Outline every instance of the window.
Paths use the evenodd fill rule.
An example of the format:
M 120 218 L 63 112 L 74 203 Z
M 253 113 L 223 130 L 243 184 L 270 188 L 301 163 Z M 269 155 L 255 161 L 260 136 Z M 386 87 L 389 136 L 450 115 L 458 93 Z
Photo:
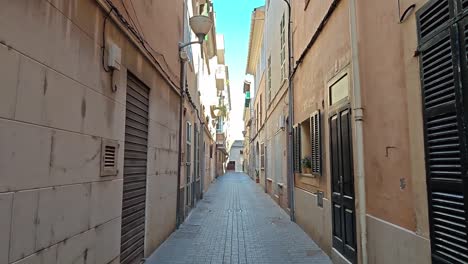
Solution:
M 199 14 L 201 15 L 208 16 L 208 14 L 210 10 L 210 5 L 207 3 L 203 4 L 199 4 Z
M 300 133 L 301 141 L 300 162 L 301 172 L 304 174 L 311 174 L 311 135 L 310 131 L 311 131 L 310 119 L 307 119 L 301 123 L 299 133 Z
M 194 166 L 195 178 L 198 179 L 199 179 L 200 175 L 199 170 L 199 162 L 200 164 L 199 155 L 200 151 L 199 146 L 199 141 L 200 133 L 198 129 L 198 125 L 196 124 L 195 123 L 194 130 Z
M 293 132 L 294 140 L 293 144 L 294 150 L 293 156 L 294 162 L 294 171 L 299 173 L 321 175 L 322 173 L 322 158 L 321 135 L 321 124 L 320 111 L 315 111 L 310 118 L 297 125 Z
M 349 77 L 347 73 L 346 72 L 343 76 L 339 77 L 339 79 L 335 82 L 334 82 L 330 85 L 329 90 L 330 105 L 332 105 L 340 101 L 349 97 Z
M 261 169 L 264 169 L 265 165 L 265 147 L 263 142 L 260 147 L 260 161 Z
M 285 14 L 283 13 L 282 19 L 280 25 L 280 35 L 281 43 L 280 41 L 281 47 L 280 57 L 281 71 L 281 81 L 285 80 L 287 78 L 286 69 L 286 53 L 285 46 L 286 48 L 285 27 Z
M 191 184 L 191 160 L 192 162 L 191 153 L 192 131 L 192 127 L 191 123 L 187 122 L 186 129 L 186 184 L 188 187 L 190 182 Z M 185 202 L 187 206 L 190 202 L 190 198 L 189 200 L 190 194 L 190 190 L 191 189 L 187 188 L 187 193 Z
M 256 106 L 256 131 L 260 130 L 259 129 L 259 118 L 258 103 Z
M 268 103 L 272 102 L 271 101 L 271 54 L 268 58 L 267 67 L 268 67 L 268 71 L 267 75 L 268 81 L 267 79 L 268 85 L 267 95 Z
M 262 95 L 260 95 L 259 104 L 259 122 L 260 128 L 263 122 L 262 115 Z
M 218 119 L 216 127 L 218 133 L 222 132 L 223 130 L 223 123 L 224 121 L 222 116 L 219 116 Z

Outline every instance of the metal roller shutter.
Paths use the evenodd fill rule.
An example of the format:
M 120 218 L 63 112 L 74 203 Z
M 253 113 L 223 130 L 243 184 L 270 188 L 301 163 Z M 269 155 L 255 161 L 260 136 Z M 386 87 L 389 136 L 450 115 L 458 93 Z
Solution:
M 145 224 L 146 190 L 147 166 L 148 123 L 149 115 L 149 88 L 139 81 L 133 76 L 129 74 L 127 82 L 126 111 L 125 138 L 123 193 L 122 214 L 121 239 L 121 263 L 128 264 L 139 263 L 144 256 Z

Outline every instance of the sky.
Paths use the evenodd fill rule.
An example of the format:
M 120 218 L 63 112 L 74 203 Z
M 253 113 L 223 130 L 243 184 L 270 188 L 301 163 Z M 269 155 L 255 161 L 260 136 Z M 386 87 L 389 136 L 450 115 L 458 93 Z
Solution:
M 225 57 L 226 63 L 229 67 L 229 71 L 232 109 L 230 116 L 230 132 L 233 139 L 243 139 L 242 131 L 244 130 L 243 114 L 244 106 L 243 84 L 245 79 L 245 74 L 248 52 L 249 37 L 250 33 L 251 15 L 254 8 L 264 5 L 265 0 L 213 0 L 214 8 L 216 15 L 216 28 L 217 34 L 223 34 L 225 42 Z

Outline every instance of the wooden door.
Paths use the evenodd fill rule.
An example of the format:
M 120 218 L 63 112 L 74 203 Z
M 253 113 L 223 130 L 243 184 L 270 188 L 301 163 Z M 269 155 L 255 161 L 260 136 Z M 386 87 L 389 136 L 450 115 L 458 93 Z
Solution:
M 331 171 L 332 175 L 332 215 L 333 221 L 332 225 L 333 233 L 333 247 L 337 250 L 352 263 L 356 263 L 356 237 L 354 179 L 353 172 L 352 149 L 351 114 L 349 106 L 346 106 L 334 111 L 329 120 L 330 130 Z

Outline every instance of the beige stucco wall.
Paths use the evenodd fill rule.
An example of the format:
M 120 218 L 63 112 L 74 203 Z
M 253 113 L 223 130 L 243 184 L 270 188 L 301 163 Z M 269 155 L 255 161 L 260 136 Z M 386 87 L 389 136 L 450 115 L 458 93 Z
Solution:
M 398 13 L 393 3 L 386 1 L 359 1 L 357 8 L 358 18 L 358 29 L 361 75 L 361 86 L 363 95 L 364 119 L 364 145 L 367 207 L 367 213 L 373 216 L 410 230 L 415 231 L 426 237 L 428 233 L 427 203 L 424 162 L 424 157 L 419 68 L 418 58 L 413 56 L 417 46 L 417 37 L 415 17 L 413 12 L 402 24 L 398 23 Z M 401 5 L 403 10 L 415 1 L 402 1 Z M 417 9 L 426 1 L 417 1 Z M 381 55 L 385 50 L 385 56 Z
M 255 96 L 253 104 L 254 108 L 254 117 L 252 122 L 253 130 L 252 139 L 254 143 L 255 155 L 256 164 L 255 169 L 258 170 L 260 181 L 259 183 L 264 189 L 266 180 L 265 175 L 265 171 L 261 169 L 261 162 L 260 153 L 261 144 L 265 142 L 265 133 L 264 126 L 266 113 L 265 112 L 265 73 L 261 73 L 260 81 L 258 85 L 256 85 L 257 90 L 255 92 Z M 260 109 L 262 109 L 262 118 L 260 119 Z M 260 104 L 260 98 L 262 99 Z M 259 111 L 256 111 L 257 108 Z
M 313 178 L 296 174 L 296 185 L 312 192 L 319 190 L 325 192 L 325 197 L 330 198 L 329 149 L 328 108 L 328 83 L 337 75 L 344 71 L 348 70 L 350 60 L 348 4 L 346 0 L 340 2 L 315 43 L 304 58 L 303 62 L 298 66 L 293 80 L 294 84 L 294 125 L 309 118 L 311 114 L 317 110 L 321 110 L 322 116 L 322 150 L 322 159 L 323 169 L 322 176 Z M 293 5 L 294 42 L 295 58 L 297 60 L 312 36 L 310 29 L 315 27 L 306 26 L 306 22 L 319 24 L 320 20 L 315 17 L 323 17 L 325 12 L 329 8 L 323 6 L 322 2 L 318 3 L 310 3 L 306 10 L 303 9 L 303 3 L 298 3 Z
M 266 118 L 264 131 L 265 135 L 265 146 L 267 146 L 267 150 L 265 158 L 267 167 L 266 172 L 267 178 L 271 179 L 271 185 L 269 189 L 270 194 L 284 209 L 288 208 L 287 179 L 287 129 L 286 124 L 284 121 L 285 126 L 282 130 L 279 126 L 280 119 L 285 120 L 288 114 L 288 106 L 285 102 L 287 99 L 286 87 L 283 88 L 281 93 L 277 96 L 268 109 Z M 282 188 L 277 184 L 283 184 Z
M 295 211 L 296 221 L 304 230 L 330 256 L 332 252 L 332 224 L 330 183 L 329 138 L 329 128 L 328 124 L 329 112 L 328 85 L 335 77 L 349 70 L 350 57 L 349 22 L 348 0 L 342 0 L 338 5 L 314 44 L 304 57 L 302 62 L 297 68 L 293 79 L 294 87 L 294 115 L 293 126 L 306 120 L 317 110 L 321 110 L 322 128 L 322 175 L 313 177 L 295 173 Z M 305 10 L 303 1 L 293 2 L 293 26 L 294 56 L 297 61 L 305 50 L 316 29 L 328 10 L 332 1 L 311 1 Z M 317 207 L 317 191 L 324 192 L 323 208 Z
M 384 247 L 390 247 L 390 252 L 398 254 L 399 263 L 425 263 L 429 254 L 428 240 L 427 198 L 424 165 L 424 158 L 420 87 L 418 58 L 413 56 L 418 44 L 414 12 L 402 24 L 398 23 L 398 9 L 392 1 L 357 1 L 359 62 L 364 113 L 364 154 L 368 223 L 367 233 L 369 241 L 367 248 L 371 263 L 385 263 L 391 259 L 391 254 L 382 254 Z M 295 123 L 303 121 L 316 109 L 321 109 L 323 114 L 324 155 L 323 164 L 325 171 L 322 177 L 313 179 L 296 174 L 296 186 L 311 192 L 321 190 L 326 192 L 325 197 L 330 197 L 329 169 L 328 122 L 328 98 L 327 83 L 338 73 L 346 71 L 350 73 L 349 20 L 348 1 L 342 0 L 338 6 L 314 45 L 298 68 L 294 78 L 295 90 Z M 296 60 L 313 33 L 310 25 L 318 21 L 327 7 L 324 2 L 317 3 L 311 2 L 304 12 L 302 3 L 293 4 L 295 54 Z M 394 242 L 376 243 L 377 238 L 384 236 L 391 237 Z M 415 250 L 421 254 L 419 260 L 407 252 L 408 247 Z M 301 219 L 298 223 L 306 230 L 311 230 L 312 220 L 305 224 Z M 304 203 L 298 200 L 296 204 L 296 214 L 303 210 Z M 414 2 L 401 1 L 402 10 Z M 419 9 L 426 1 L 417 1 L 416 5 Z M 411 248 L 408 241 L 414 244 Z M 360 232 L 358 224 L 356 232 Z
M 263 41 L 264 43 L 263 47 L 264 60 L 266 84 L 265 93 L 265 104 L 267 108 L 271 107 L 270 104 L 274 104 L 274 99 L 277 94 L 281 97 L 280 91 L 282 87 L 288 83 L 287 79 L 281 79 L 281 41 L 280 32 L 281 20 L 284 13 L 285 23 L 284 29 L 285 31 L 285 62 L 286 74 L 287 76 L 288 68 L 287 48 L 288 38 L 287 24 L 288 18 L 287 5 L 282 1 L 269 1 L 269 4 L 265 4 L 265 19 Z M 271 58 L 271 91 L 268 91 L 268 58 Z M 268 96 L 270 92 L 271 101 L 269 101 Z
M 122 48 L 122 70 L 115 75 L 118 85 L 117 93 L 111 93 L 109 75 L 102 70 L 100 50 L 104 13 L 93 0 L 74 1 L 41 1 L 9 1 L 0 3 L 0 77 L 2 84 L 0 91 L 0 212 L 0 233 L 7 234 L 0 239 L 0 263 L 29 263 L 43 259 L 48 263 L 69 263 L 80 258 L 87 258 L 87 262 L 106 263 L 118 258 L 120 250 L 120 231 L 124 137 L 126 71 L 130 71 L 150 87 L 150 111 L 148 161 L 147 225 L 146 255 L 150 254 L 172 231 L 175 225 L 177 130 L 178 97 L 136 48 L 109 19 L 106 37 Z M 169 24 L 177 23 L 179 1 L 173 1 L 174 8 L 168 8 L 162 17 L 140 18 L 148 31 L 147 35 L 155 49 L 163 51 L 171 66 L 176 69 L 178 32 L 164 30 L 164 38 L 160 37 L 164 28 Z M 120 144 L 117 176 L 100 178 L 100 146 L 102 138 L 117 140 Z M 146 24 L 156 19 L 166 22 Z M 137 11 L 143 7 L 135 3 Z

